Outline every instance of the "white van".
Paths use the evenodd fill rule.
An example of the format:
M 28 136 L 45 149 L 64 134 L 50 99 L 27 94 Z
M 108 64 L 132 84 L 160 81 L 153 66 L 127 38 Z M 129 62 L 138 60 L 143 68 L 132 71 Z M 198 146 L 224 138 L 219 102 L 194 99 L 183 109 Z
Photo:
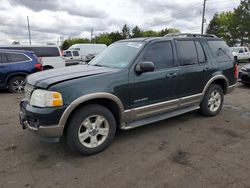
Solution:
M 89 43 L 91 44 L 75 44 L 71 46 L 68 50 L 78 50 L 80 54 L 81 58 L 84 61 L 85 60 L 87 55 L 91 55 L 90 54 L 95 56 L 100 53 L 107 48 L 107 45 L 103 44 L 93 44 Z
M 50 69 L 57 68 L 65 67 L 65 62 L 63 58 L 59 47 L 54 45 L 0 45 L 0 49 L 9 49 L 22 50 L 33 51 L 43 64 L 43 69 L 46 70 Z

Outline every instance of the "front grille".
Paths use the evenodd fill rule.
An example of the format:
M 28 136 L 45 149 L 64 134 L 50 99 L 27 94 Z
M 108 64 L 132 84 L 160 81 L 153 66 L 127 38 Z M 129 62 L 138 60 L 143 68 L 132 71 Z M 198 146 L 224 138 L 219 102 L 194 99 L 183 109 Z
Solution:
M 32 92 L 34 89 L 35 88 L 31 85 L 27 83 L 26 84 L 24 89 L 25 93 L 25 100 L 26 98 L 29 102 L 31 97 Z

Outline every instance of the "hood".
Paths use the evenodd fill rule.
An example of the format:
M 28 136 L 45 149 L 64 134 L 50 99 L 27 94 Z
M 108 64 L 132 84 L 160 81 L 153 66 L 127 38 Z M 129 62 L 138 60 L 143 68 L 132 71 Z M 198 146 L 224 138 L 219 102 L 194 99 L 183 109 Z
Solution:
M 97 75 L 117 71 L 118 69 L 109 68 L 103 67 L 92 66 L 84 65 L 77 65 L 73 66 L 50 70 L 48 70 L 36 73 L 30 75 L 26 78 L 26 82 L 31 85 L 41 88 L 47 88 L 51 85 L 52 85 L 65 81 L 79 78 Z
M 232 53 L 234 56 L 238 54 L 237 52 L 232 52 Z

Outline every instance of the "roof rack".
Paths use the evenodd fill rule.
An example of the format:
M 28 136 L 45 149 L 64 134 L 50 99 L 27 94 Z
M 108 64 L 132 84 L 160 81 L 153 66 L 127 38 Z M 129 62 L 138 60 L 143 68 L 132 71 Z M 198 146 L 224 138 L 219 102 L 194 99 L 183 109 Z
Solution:
M 217 36 L 212 34 L 201 34 L 187 33 L 179 33 L 181 34 L 169 33 L 171 34 L 166 34 L 165 37 L 204 37 L 213 38 L 217 38 Z

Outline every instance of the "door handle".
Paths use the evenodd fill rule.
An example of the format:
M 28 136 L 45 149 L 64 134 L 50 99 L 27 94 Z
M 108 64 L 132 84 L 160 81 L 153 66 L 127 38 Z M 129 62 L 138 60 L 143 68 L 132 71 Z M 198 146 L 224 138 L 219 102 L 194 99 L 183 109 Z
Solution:
M 168 73 L 166 76 L 166 78 L 173 78 L 177 77 L 177 73 Z
M 206 72 L 210 70 L 212 68 L 208 67 L 206 67 L 202 70 Z

